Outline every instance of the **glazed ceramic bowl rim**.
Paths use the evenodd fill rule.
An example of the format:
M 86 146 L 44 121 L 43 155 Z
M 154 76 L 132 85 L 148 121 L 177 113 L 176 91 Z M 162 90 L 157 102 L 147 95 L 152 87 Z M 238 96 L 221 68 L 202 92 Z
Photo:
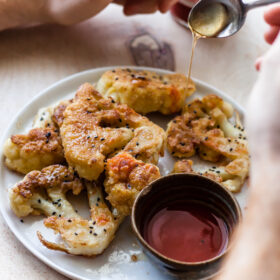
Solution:
M 175 174 L 171 174 L 163 176 L 153 181 L 138 194 L 133 204 L 131 218 L 131 222 L 133 230 L 137 238 L 146 249 L 147 249 L 154 255 L 165 261 L 179 265 L 184 266 L 195 266 L 204 265 L 215 261 L 221 258 L 228 253 L 231 248 L 232 244 L 229 245 L 224 252 L 220 254 L 215 257 L 205 260 L 197 262 L 185 262 L 170 258 L 162 254 L 149 245 L 147 241 L 143 237 L 138 228 L 136 224 L 135 211 L 136 213 L 136 207 L 140 198 L 150 192 L 150 191 L 154 185 L 158 184 L 160 181 L 168 179 L 172 177 L 176 176 L 195 177 L 200 179 L 207 180 L 213 183 L 218 187 L 222 188 L 229 196 L 232 201 L 236 207 L 236 213 L 239 223 L 242 218 L 242 213 L 238 202 L 232 193 L 223 186 L 217 182 L 207 177 L 198 174 L 184 173 L 177 173 Z

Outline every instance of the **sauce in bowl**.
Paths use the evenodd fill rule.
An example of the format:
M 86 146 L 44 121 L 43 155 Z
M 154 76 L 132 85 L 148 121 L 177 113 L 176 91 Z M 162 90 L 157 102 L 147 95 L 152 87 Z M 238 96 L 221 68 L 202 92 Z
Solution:
M 227 226 L 223 219 L 210 208 L 200 203 L 188 201 L 178 204 L 173 204 L 162 209 L 157 212 L 150 218 L 146 221 L 143 227 L 143 236 L 149 245 L 166 257 L 183 262 L 198 262 L 211 259 L 222 254 L 227 248 L 229 237 Z

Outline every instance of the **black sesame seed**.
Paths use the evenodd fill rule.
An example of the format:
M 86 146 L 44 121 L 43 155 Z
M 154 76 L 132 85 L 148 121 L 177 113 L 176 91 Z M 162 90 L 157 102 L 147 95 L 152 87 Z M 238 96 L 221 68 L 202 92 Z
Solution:
M 181 146 L 185 146 L 185 143 L 181 142 L 180 143 Z
M 112 99 L 111 102 L 114 103 L 115 103 L 114 99 Z
M 100 197 L 98 197 L 97 199 L 98 203 L 100 201 Z
M 140 143 L 136 142 L 136 146 L 139 146 L 139 144 Z
M 233 150 L 233 148 L 230 148 L 230 152 L 234 151 Z
M 87 136 L 87 139 L 90 139 L 90 136 Z
M 217 128 L 220 128 L 220 125 L 217 125 Z
M 89 233 L 92 234 L 92 230 L 90 230 Z
M 216 169 L 216 166 L 211 167 L 214 169 Z
M 48 138 L 51 136 L 51 132 L 48 132 L 48 134 L 47 132 L 45 136 Z
M 97 208 L 99 205 L 97 202 L 96 204 Z
M 135 75 L 133 74 L 130 75 L 132 76 L 130 77 L 135 78 Z
M 195 110 L 192 112 L 195 114 L 198 112 Z
M 57 202 L 60 202 L 61 200 L 62 199 L 58 199 Z
M 127 188 L 130 189 L 131 189 L 131 185 L 129 184 L 127 184 Z
M 116 77 L 115 80 L 118 80 L 120 78 Z
M 96 223 L 96 221 L 93 221 L 93 225 L 97 224 Z
M 132 72 L 131 69 L 127 68 L 127 70 L 126 68 L 127 72 L 131 73 Z
M 52 211 L 52 215 L 56 215 L 56 214 L 55 210 L 53 213 Z
M 108 232 L 106 231 L 108 230 L 104 229 L 103 228 L 104 232 Z
M 79 234 L 75 232 L 76 237 L 77 235 Z
M 97 236 L 97 233 L 93 233 L 94 236 Z
M 92 98 L 87 98 L 88 101 L 92 100 L 90 99 Z
M 88 228 L 92 229 L 95 227 L 91 226 Z
M 116 216 L 115 218 L 114 216 L 114 220 L 117 220 Z
M 22 223 L 24 223 L 24 220 L 22 219 L 19 221 Z
M 38 199 L 38 203 L 41 203 L 41 201 L 42 200 Z
M 70 219 L 68 219 L 68 222 L 71 223 L 73 221 Z
M 40 121 L 43 121 L 45 119 L 42 117 L 41 116 Z
M 119 119 L 119 122 L 122 122 L 122 119 Z
M 175 154 L 174 150 L 171 154 L 173 154 L 171 155 Z
M 111 71 L 114 73 L 117 71 L 113 70 Z
M 104 138 L 102 138 L 99 140 L 103 141 L 106 139 Z
M 217 169 L 216 173 L 220 173 L 219 169 L 218 171 Z
M 59 217 L 61 217 L 61 214 L 59 214 Z
M 203 156 L 207 156 L 207 154 L 205 153 L 203 153 Z
M 59 202 L 58 207 L 61 207 L 61 203 L 60 204 Z
M 78 210 L 76 208 L 75 212 L 78 213 Z
M 208 137 L 205 137 L 205 141 L 209 140 L 208 139 Z

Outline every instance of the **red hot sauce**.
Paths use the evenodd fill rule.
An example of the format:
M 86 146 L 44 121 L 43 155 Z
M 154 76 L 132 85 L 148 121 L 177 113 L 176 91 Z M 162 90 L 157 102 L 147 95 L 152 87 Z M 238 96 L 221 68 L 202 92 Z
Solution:
M 217 215 L 209 208 L 201 204 L 191 202 L 187 202 L 183 204 L 168 206 L 158 212 L 147 221 L 143 228 L 143 237 L 149 244 L 153 248 L 163 255 L 172 259 L 184 262 L 198 262 L 208 260 L 221 254 L 226 250 L 228 243 L 228 230 L 224 220 Z

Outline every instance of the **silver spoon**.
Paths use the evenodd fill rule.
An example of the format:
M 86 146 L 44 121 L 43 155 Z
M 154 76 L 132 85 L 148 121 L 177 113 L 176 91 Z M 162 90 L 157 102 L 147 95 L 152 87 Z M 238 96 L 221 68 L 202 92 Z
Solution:
M 189 14 L 188 21 L 189 27 L 194 31 L 201 35 L 206 37 L 210 37 L 221 38 L 230 36 L 236 33 L 243 25 L 245 21 L 247 13 L 251 9 L 270 4 L 280 2 L 280 0 L 260 0 L 248 2 L 244 2 L 241 0 L 201 0 L 194 5 Z

